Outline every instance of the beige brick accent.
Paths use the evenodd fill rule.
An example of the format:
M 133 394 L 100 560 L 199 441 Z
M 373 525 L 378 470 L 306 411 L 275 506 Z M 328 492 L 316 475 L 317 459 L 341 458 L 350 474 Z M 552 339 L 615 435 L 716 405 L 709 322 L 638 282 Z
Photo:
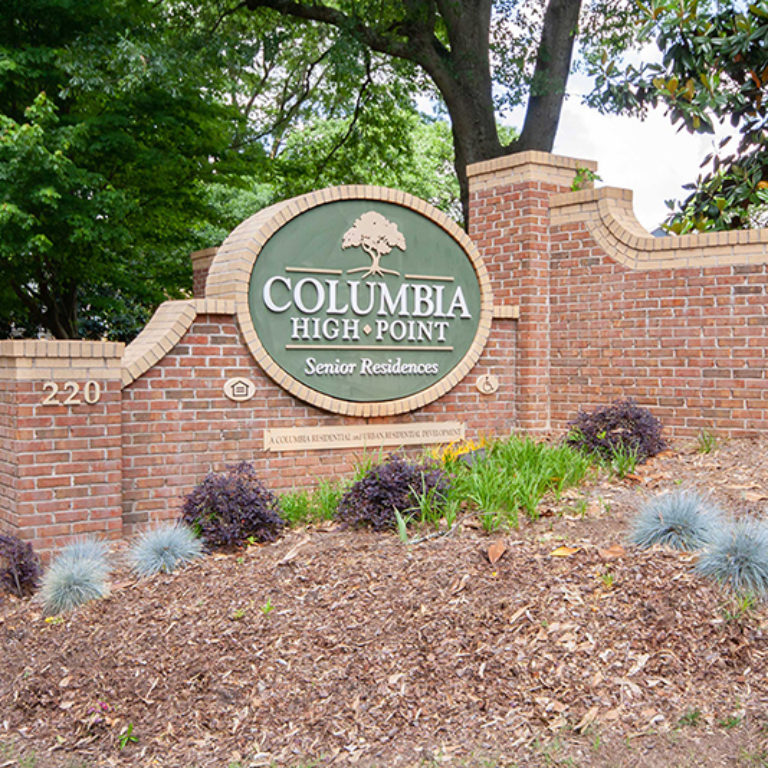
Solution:
M 555 227 L 582 222 L 606 255 L 625 267 L 636 270 L 768 264 L 768 229 L 705 233 L 680 236 L 655 237 L 649 234 L 634 217 L 632 191 L 609 187 L 556 195 L 551 200 L 550 224 Z
M 121 379 L 123 386 L 127 386 L 145 373 L 173 349 L 199 314 L 235 315 L 235 304 L 231 301 L 220 299 L 191 299 L 193 300 L 169 301 L 165 302 L 158 308 L 148 324 L 126 349 L 123 358 Z
M 577 159 L 536 151 L 528 151 L 468 165 L 467 175 L 471 180 L 472 189 L 476 191 L 528 181 L 533 181 L 560 186 L 571 187 L 579 167 L 594 171 L 598 168 L 596 161 Z
M 494 305 L 493 310 L 493 319 L 495 320 L 520 319 L 520 309 L 519 305 Z
M 0 380 L 18 380 L 35 381 L 50 380 L 63 381 L 73 379 L 93 378 L 102 379 L 120 379 L 120 362 L 125 347 L 123 343 L 68 340 L 0 340 Z

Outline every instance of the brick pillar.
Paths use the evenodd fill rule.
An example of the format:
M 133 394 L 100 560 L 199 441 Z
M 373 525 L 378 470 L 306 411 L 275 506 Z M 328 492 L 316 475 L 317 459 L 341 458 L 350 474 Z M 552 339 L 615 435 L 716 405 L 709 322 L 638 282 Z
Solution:
M 515 394 L 517 401 L 518 427 L 531 432 L 548 430 L 550 426 L 550 325 L 549 274 L 550 243 L 549 238 L 549 200 L 551 196 L 570 190 L 578 167 L 597 169 L 593 162 L 555 156 L 540 152 L 526 152 L 471 165 L 468 169 L 470 189 L 469 234 L 478 247 L 490 274 L 496 304 L 520 305 L 520 315 L 517 327 L 517 357 Z
M 87 534 L 118 538 L 122 531 L 121 479 L 121 362 L 124 345 L 110 342 L 37 341 L 0 341 L 0 528 L 30 541 L 45 557 L 78 535 Z
M 192 262 L 193 272 L 193 298 L 205 298 L 205 287 L 210 266 L 218 249 L 214 247 L 190 253 L 190 258 Z

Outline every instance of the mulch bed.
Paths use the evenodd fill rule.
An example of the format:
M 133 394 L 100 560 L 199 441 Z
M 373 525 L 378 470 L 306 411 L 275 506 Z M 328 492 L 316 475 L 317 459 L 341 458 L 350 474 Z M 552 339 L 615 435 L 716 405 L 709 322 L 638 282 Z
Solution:
M 682 481 L 707 491 L 728 510 L 741 514 L 765 514 L 768 498 L 768 442 L 733 441 L 704 456 L 685 446 L 645 465 L 628 481 L 599 479 L 545 506 L 545 518 L 488 537 L 475 527 L 406 548 L 395 536 L 325 528 L 293 531 L 274 544 L 206 558 L 178 573 L 138 582 L 120 572 L 111 597 L 69 613 L 61 623 L 46 622 L 35 602 L 7 599 L 0 609 L 0 765 L 18 765 L 18 756 L 36 754 L 38 766 L 274 766 L 341 765 L 381 766 L 632 765 L 768 765 L 768 613 L 763 605 L 743 612 L 736 601 L 690 571 L 694 555 L 658 549 L 641 552 L 626 544 L 626 524 L 641 498 Z M 488 546 L 500 539 L 508 548 L 500 560 L 489 563 Z M 129 723 L 136 741 L 119 742 Z

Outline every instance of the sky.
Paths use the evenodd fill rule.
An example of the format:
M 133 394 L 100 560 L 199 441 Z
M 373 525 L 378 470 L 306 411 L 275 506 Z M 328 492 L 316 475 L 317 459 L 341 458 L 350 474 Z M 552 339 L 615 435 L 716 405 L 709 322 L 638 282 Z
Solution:
M 684 130 L 678 133 L 661 108 L 649 113 L 645 120 L 601 114 L 581 104 L 577 96 L 566 100 L 561 118 L 553 152 L 561 155 L 598 161 L 600 179 L 595 186 L 613 186 L 632 190 L 634 194 L 634 208 L 636 217 L 645 228 L 652 232 L 664 219 L 668 210 L 664 200 L 684 198 L 688 193 L 681 185 L 695 180 L 701 171 L 699 166 L 704 157 L 712 151 L 713 137 L 704 135 L 693 135 Z

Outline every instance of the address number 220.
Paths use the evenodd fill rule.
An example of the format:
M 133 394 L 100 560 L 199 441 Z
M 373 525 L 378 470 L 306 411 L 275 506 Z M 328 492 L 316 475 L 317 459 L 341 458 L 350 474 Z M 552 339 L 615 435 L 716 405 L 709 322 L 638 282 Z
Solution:
M 40 403 L 45 406 L 68 405 L 76 405 L 84 403 L 91 405 L 97 403 L 101 397 L 101 387 L 98 381 L 88 379 L 82 387 L 77 381 L 65 381 L 62 386 L 53 381 L 47 381 L 43 384 L 43 388 L 47 393 Z

